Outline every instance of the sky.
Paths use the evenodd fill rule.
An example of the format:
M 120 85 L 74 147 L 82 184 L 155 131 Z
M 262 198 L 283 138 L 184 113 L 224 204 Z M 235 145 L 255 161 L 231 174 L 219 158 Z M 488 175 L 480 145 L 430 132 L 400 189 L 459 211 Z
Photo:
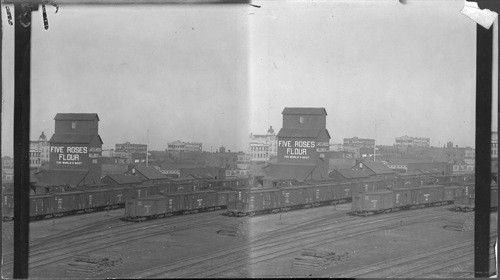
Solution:
M 246 151 L 250 133 L 264 134 L 271 124 L 277 133 L 282 125 L 282 112 L 285 107 L 324 107 L 327 111 L 327 128 L 332 136 L 331 143 L 338 143 L 349 137 L 374 138 L 378 144 L 393 145 L 395 137 L 406 135 L 431 138 L 431 145 L 442 146 L 450 140 L 456 145 L 474 147 L 475 69 L 475 23 L 460 12 L 464 1 L 406 1 L 405 5 L 397 1 L 252 1 L 258 8 L 247 5 L 183 6 L 178 5 L 105 7 L 61 6 L 57 14 L 52 6 L 47 7 L 49 30 L 44 30 L 41 12 L 33 12 L 32 36 L 31 139 L 36 140 L 42 131 L 50 138 L 54 131 L 54 118 L 57 113 L 98 113 L 100 120 L 99 132 L 104 142 L 103 148 L 113 148 L 116 143 L 149 143 L 150 149 L 164 150 L 168 142 L 176 140 L 202 142 L 205 151 L 214 150 L 223 145 L 233 151 Z M 13 27 L 7 24 L 5 12 L 2 8 L 3 39 L 2 58 L 3 81 L 2 140 L 2 155 L 12 155 L 13 91 Z

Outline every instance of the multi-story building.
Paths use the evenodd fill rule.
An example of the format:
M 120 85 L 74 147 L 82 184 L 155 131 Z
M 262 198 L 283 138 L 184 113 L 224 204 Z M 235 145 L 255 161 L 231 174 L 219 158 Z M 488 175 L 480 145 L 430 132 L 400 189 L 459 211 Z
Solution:
M 282 113 L 283 115 L 283 125 L 277 136 L 278 140 L 277 163 L 269 166 L 265 168 L 267 182 L 275 180 L 290 179 L 294 179 L 302 181 L 308 179 L 324 178 L 328 177 L 329 165 L 329 157 L 328 153 L 330 137 L 328 130 L 326 128 L 326 119 L 327 113 L 325 108 L 285 108 Z
M 355 137 L 351 138 L 344 138 L 343 140 L 343 144 L 345 148 L 347 146 L 352 147 L 362 147 L 369 148 L 373 149 L 375 146 L 375 139 L 367 139 Z
M 167 151 L 170 152 L 202 152 L 202 143 L 190 142 L 183 142 L 178 140 L 176 141 L 167 143 Z
M 101 175 L 101 165 L 100 161 L 103 143 L 101 138 L 98 133 L 98 126 L 99 118 L 96 113 L 58 113 L 55 117 L 55 132 L 50 140 L 50 169 L 38 172 L 35 176 L 39 184 L 54 185 L 72 184 L 85 185 L 96 184 L 100 183 Z M 65 178 L 70 178 L 70 181 L 65 181 Z
M 42 164 L 41 156 L 41 152 L 38 150 L 30 149 L 29 152 L 29 164 L 30 168 L 40 168 Z
M 475 149 L 470 147 L 466 147 L 464 151 L 465 153 L 465 158 L 470 158 L 474 159 L 475 157 Z
M 135 153 L 139 153 L 146 154 L 147 150 L 147 145 L 145 144 L 132 144 L 129 142 L 125 142 L 127 143 L 119 144 L 115 144 L 115 150 L 116 152 Z
M 45 132 L 42 132 L 37 141 L 30 141 L 30 150 L 34 150 L 38 151 L 39 155 L 39 159 L 41 163 L 50 162 L 50 144 L 44 133 Z
M 2 185 L 4 185 L 4 183 L 11 183 L 13 180 L 13 173 L 14 163 L 13 158 L 12 158 L 8 156 L 4 156 L 3 158 L 2 156 Z
M 13 158 L 12 158 L 8 156 L 4 156 L 3 158 L 2 156 L 2 169 L 13 169 L 14 167 L 14 163 Z
M 277 156 L 277 137 L 271 125 L 270 127 L 265 135 L 254 134 L 250 134 L 250 140 L 248 153 L 250 156 L 251 161 L 258 162 L 267 161 L 271 158 Z
M 394 146 L 403 148 L 406 147 L 430 147 L 430 138 L 418 137 L 410 137 L 406 135 L 404 136 L 395 138 L 395 142 Z

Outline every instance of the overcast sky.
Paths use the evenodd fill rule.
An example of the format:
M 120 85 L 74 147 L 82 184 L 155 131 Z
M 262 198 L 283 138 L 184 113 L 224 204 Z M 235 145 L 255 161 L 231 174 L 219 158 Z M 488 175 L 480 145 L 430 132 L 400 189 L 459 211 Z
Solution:
M 53 7 L 48 6 L 49 30 L 44 30 L 41 12 L 33 12 L 32 41 L 32 104 L 31 137 L 34 141 L 42 131 L 50 138 L 54 131 L 54 115 L 65 112 L 98 113 L 101 120 L 99 130 L 105 148 L 113 148 L 117 142 L 146 143 L 148 129 L 150 149 L 165 150 L 167 142 L 176 140 L 202 142 L 204 149 L 209 151 L 223 145 L 232 150 L 246 150 L 249 133 L 265 133 L 271 124 L 277 133 L 282 125 L 283 107 L 325 107 L 328 113 L 327 127 L 332 137 L 331 143 L 338 143 L 347 137 L 376 138 L 377 144 L 393 145 L 395 137 L 405 135 L 431 138 L 431 145 L 442 146 L 449 140 L 460 146 L 474 146 L 475 70 L 475 23 L 460 13 L 464 1 L 409 1 L 404 5 L 395 0 L 381 1 L 254 1 L 261 9 L 247 5 L 215 6 L 158 6 L 90 7 L 61 6 L 57 15 Z M 13 28 L 7 24 L 3 8 L 3 72 L 2 153 L 12 155 L 13 89 Z

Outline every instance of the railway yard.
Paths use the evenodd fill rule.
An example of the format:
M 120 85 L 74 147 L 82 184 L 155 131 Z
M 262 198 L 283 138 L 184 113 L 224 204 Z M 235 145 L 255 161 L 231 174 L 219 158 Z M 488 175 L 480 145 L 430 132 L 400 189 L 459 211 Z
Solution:
M 183 215 L 141 222 L 123 221 L 125 209 L 120 209 L 39 221 L 30 222 L 30 255 L 29 278 L 191 278 L 278 277 L 393 278 L 467 278 L 473 276 L 474 245 L 473 212 L 457 212 L 452 204 L 362 217 L 350 215 L 351 204 L 347 203 L 251 217 L 227 217 L 227 210 L 210 211 L 191 215 Z M 12 278 L 12 221 L 3 221 L 3 264 L 2 277 Z M 492 241 L 497 237 L 497 213 L 491 213 Z M 490 270 L 495 270 L 494 255 L 491 253 Z

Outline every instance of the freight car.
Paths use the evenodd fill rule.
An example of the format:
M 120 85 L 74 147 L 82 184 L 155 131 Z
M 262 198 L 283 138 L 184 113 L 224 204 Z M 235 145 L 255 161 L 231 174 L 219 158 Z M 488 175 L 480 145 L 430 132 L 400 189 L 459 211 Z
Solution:
M 436 206 L 453 203 L 456 193 L 460 191 L 461 187 L 459 186 L 447 186 L 438 185 L 434 186 L 427 186 L 408 188 L 395 188 L 391 190 L 381 190 L 355 193 L 353 196 L 352 210 L 351 214 L 365 216 L 375 214 L 432 206 Z
M 139 198 L 162 194 L 185 193 L 200 191 L 208 188 L 209 184 L 208 180 L 178 179 L 173 179 L 159 184 L 144 183 L 134 186 L 107 186 L 103 185 L 76 189 L 74 188 L 59 188 L 60 192 L 53 192 L 58 188 L 48 188 L 53 191 L 48 193 L 36 194 L 30 195 L 30 220 L 36 220 L 54 218 L 69 215 L 73 215 L 126 207 L 124 202 L 128 199 Z M 12 220 L 14 207 L 13 194 L 10 192 L 4 192 L 2 196 L 2 216 L 3 220 Z M 226 196 L 220 201 L 227 201 L 228 194 L 227 190 L 232 190 L 231 186 L 240 186 L 249 180 L 241 179 L 232 179 L 230 180 L 210 180 L 210 183 L 217 185 L 227 185 L 224 190 L 219 191 Z
M 475 193 L 474 189 L 466 189 L 465 186 L 462 191 L 455 199 L 454 203 L 456 211 L 464 211 L 466 212 L 475 210 Z M 497 209 L 498 205 L 498 186 L 491 186 L 490 191 L 491 191 L 490 198 L 490 205 L 493 210 Z
M 83 191 L 66 192 L 54 194 L 46 194 L 30 196 L 30 220 L 35 220 L 46 219 L 71 215 L 82 214 L 97 211 L 107 210 L 119 208 L 124 206 L 123 189 L 115 188 L 98 189 Z
M 274 213 L 296 209 L 343 203 L 351 200 L 352 187 L 351 183 L 324 183 L 322 184 L 316 184 L 296 186 L 281 188 L 255 189 L 244 189 L 236 190 L 236 196 L 234 201 L 229 201 L 227 207 L 229 216 L 238 216 L 253 215 L 269 213 Z
M 127 200 L 125 206 L 125 219 L 131 221 L 141 221 L 166 217 L 176 215 L 198 213 L 198 212 L 218 210 L 226 207 L 227 201 L 232 199 L 230 195 L 234 195 L 234 192 L 218 192 L 207 190 L 208 191 L 203 191 L 184 193 L 176 193 L 161 195 L 157 195 L 145 197 L 140 197 Z
M 57 217 L 66 215 L 86 213 L 96 211 L 124 207 L 127 199 L 139 198 L 163 194 L 182 193 L 206 190 L 214 190 L 219 193 L 242 190 L 246 193 L 250 182 L 247 178 L 228 179 L 222 180 L 194 179 L 173 179 L 165 180 L 158 184 L 145 183 L 135 186 L 122 186 L 114 187 L 101 185 L 97 188 L 73 189 L 54 193 L 57 188 L 49 188 L 53 193 L 30 195 L 30 215 L 33 220 Z M 349 197 L 338 198 L 334 191 L 320 195 L 322 199 L 339 203 L 351 200 L 352 193 L 389 189 L 400 186 L 402 178 L 391 179 L 373 179 L 361 181 L 351 181 L 343 183 L 337 182 L 330 178 L 302 183 L 296 182 L 289 187 L 308 185 L 312 187 L 317 186 L 320 192 L 325 188 L 337 188 L 342 184 L 350 184 Z M 413 187 L 420 186 L 419 180 L 435 185 L 435 181 L 446 183 L 456 182 L 465 184 L 474 179 L 473 174 L 465 175 L 448 175 L 430 176 L 425 174 L 420 177 L 416 176 L 411 177 L 412 181 L 401 183 L 407 187 Z M 13 193 L 4 192 L 2 199 L 3 219 L 10 220 L 13 216 Z M 309 204 L 308 200 L 296 203 L 304 203 L 305 207 Z M 225 201 L 229 201 L 227 192 Z

